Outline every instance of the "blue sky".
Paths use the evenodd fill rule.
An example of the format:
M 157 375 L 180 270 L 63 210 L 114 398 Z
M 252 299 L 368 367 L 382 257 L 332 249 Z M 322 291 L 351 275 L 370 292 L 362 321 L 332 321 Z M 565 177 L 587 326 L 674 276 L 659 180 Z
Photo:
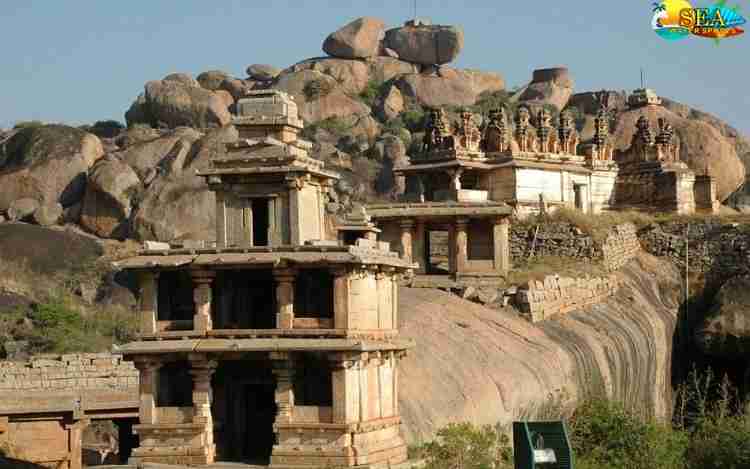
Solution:
M 269 63 L 283 68 L 305 58 L 322 55 L 321 45 L 326 35 L 357 16 L 377 16 L 393 27 L 413 16 L 413 0 L 349 1 L 250 1 L 138 0 L 116 1 L 92 0 L 3 0 L 0 21 L 0 127 L 9 127 L 16 121 L 33 119 L 78 124 L 103 119 L 124 120 L 123 114 L 146 82 L 176 71 L 194 73 L 218 68 L 242 77 L 247 64 Z M 711 112 L 750 135 L 750 79 L 750 33 L 715 45 L 711 40 L 692 37 L 676 43 L 665 42 L 650 31 L 651 1 L 629 0 L 623 2 L 583 0 L 529 2 L 418 0 L 417 13 L 437 23 L 461 25 L 465 32 L 465 49 L 453 65 L 501 72 L 510 87 L 528 82 L 534 68 L 569 65 L 579 91 L 607 88 L 630 90 L 639 86 L 639 67 L 645 67 L 648 85 L 660 94 Z M 750 1 L 740 0 L 743 15 L 750 16 Z

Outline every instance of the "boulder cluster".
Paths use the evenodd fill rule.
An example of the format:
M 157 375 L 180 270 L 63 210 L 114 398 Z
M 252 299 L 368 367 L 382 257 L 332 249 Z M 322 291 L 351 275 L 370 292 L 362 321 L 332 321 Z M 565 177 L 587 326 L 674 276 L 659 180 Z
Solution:
M 347 212 L 355 202 L 387 199 L 403 191 L 404 181 L 393 177 L 392 168 L 407 162 L 407 154 L 420 146 L 424 116 L 430 108 L 444 107 L 451 116 L 460 108 L 471 107 L 478 113 L 503 105 L 511 112 L 519 105 L 573 110 L 582 142 L 592 138 L 598 103 L 592 92 L 575 93 L 570 70 L 560 66 L 535 70 L 529 84 L 508 93 L 500 73 L 450 67 L 465 46 L 462 28 L 415 20 L 389 30 L 381 19 L 363 16 L 330 33 L 321 44 L 326 56 L 305 59 L 283 69 L 265 63 L 247 65 L 245 78 L 215 69 L 198 74 L 172 73 L 160 79 L 147 82 L 125 114 L 127 129 L 75 128 L 63 125 L 31 125 L 0 132 L 0 222 L 21 220 L 43 225 L 74 223 L 102 238 L 170 241 L 211 237 L 213 196 L 195 172 L 224 150 L 223 144 L 237 136 L 230 123 L 236 102 L 250 90 L 274 88 L 293 95 L 305 124 L 302 137 L 313 142 L 313 155 L 341 172 L 343 177 L 326 205 L 330 213 Z M 664 98 L 664 106 L 629 109 L 625 93 L 608 91 L 607 96 L 612 115 L 613 138 L 618 149 L 628 146 L 639 117 L 646 113 L 651 120 L 664 116 L 674 127 L 683 159 L 699 174 L 709 170 L 718 180 L 718 196 L 724 200 L 744 182 L 744 164 L 750 162 L 750 143 L 728 125 L 713 116 Z

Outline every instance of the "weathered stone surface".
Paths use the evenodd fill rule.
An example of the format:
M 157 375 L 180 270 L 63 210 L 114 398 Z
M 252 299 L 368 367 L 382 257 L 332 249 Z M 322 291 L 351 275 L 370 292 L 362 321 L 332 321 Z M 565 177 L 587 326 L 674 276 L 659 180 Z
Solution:
M 370 69 L 370 79 L 379 82 L 385 82 L 403 74 L 419 73 L 418 65 L 413 64 L 391 57 L 378 56 L 370 59 L 367 63 Z
M 409 162 L 406 153 L 406 148 L 402 140 L 397 136 L 388 134 L 383 136 L 373 147 L 373 151 L 375 158 L 379 160 L 382 164 L 381 170 L 375 183 L 376 187 L 376 191 L 380 194 L 386 194 L 393 197 L 404 192 L 405 188 L 405 178 L 394 176 L 393 171 L 394 166 L 401 166 Z
M 451 62 L 457 57 L 463 48 L 464 40 L 463 30 L 455 26 L 431 25 L 422 25 L 418 26 L 404 26 L 386 31 L 384 45 L 396 52 L 401 60 L 425 65 L 444 64 Z
M 511 308 L 493 310 L 438 290 L 401 288 L 399 296 L 400 328 L 402 336 L 415 339 L 416 346 L 399 365 L 399 373 L 409 378 L 400 380 L 400 407 L 404 420 L 404 430 L 408 441 L 428 441 L 436 430 L 451 422 L 469 421 L 475 424 L 508 424 L 521 413 L 533 418 L 542 406 L 558 398 L 570 404 L 591 393 L 600 393 L 666 418 L 671 410 L 671 349 L 679 299 L 665 296 L 658 284 L 671 287 L 679 293 L 679 274 L 672 266 L 643 254 L 638 261 L 628 264 L 618 275 L 622 285 L 615 296 L 596 307 L 571 312 L 563 319 L 532 324 L 525 321 Z
M 282 70 L 271 65 L 265 64 L 253 64 L 247 67 L 246 72 L 250 78 L 260 81 L 264 82 L 271 81 L 277 77 Z
M 311 70 L 320 72 L 333 78 L 337 83 L 341 90 L 352 95 L 356 95 L 363 91 L 368 84 L 370 69 L 365 62 L 354 60 L 347 60 L 335 58 L 311 58 L 294 65 L 281 73 L 297 72 L 303 70 Z
M 25 128 L 18 132 L 5 143 L 0 159 L 0 211 L 7 209 L 11 202 L 20 198 L 33 198 L 45 203 L 60 203 L 64 206 L 72 205 L 82 198 L 85 188 L 85 174 L 89 167 L 103 155 L 103 147 L 98 137 L 75 128 L 59 125 L 46 125 L 41 127 Z
M 496 91 L 504 89 L 504 80 L 498 74 L 481 72 L 471 70 L 441 69 L 441 76 L 432 76 L 421 74 L 413 74 L 401 76 L 395 83 L 404 97 L 412 98 L 421 105 L 429 107 L 454 106 L 465 106 L 474 104 L 481 93 Z
M 61 204 L 57 203 L 42 204 L 33 214 L 32 217 L 33 222 L 41 226 L 51 226 L 57 223 L 61 220 L 63 213 L 63 208 Z
M 297 72 L 283 73 L 279 78 L 274 88 L 284 91 L 292 95 L 297 103 L 301 117 L 308 123 L 313 123 L 327 118 L 354 115 L 368 115 L 370 111 L 369 107 L 360 101 L 353 98 L 343 91 L 334 78 L 320 72 L 312 70 L 302 70 Z
M 193 144 L 189 154 L 184 158 L 183 171 L 175 173 L 159 174 L 144 192 L 143 198 L 132 220 L 132 235 L 140 240 L 174 241 L 188 239 L 212 240 L 215 236 L 215 196 L 208 189 L 203 178 L 195 175 L 194 170 L 208 167 L 209 160 L 225 153 L 225 143 L 238 139 L 236 130 L 233 126 L 215 129 Z
M 519 99 L 523 103 L 533 106 L 538 106 L 547 104 L 561 110 L 566 106 L 573 92 L 574 83 L 567 68 L 563 67 L 542 69 L 533 71 L 533 77 L 531 82 L 524 90 Z
M 215 92 L 222 100 L 227 107 L 228 108 L 232 106 L 235 102 L 235 100 L 230 92 L 222 89 L 220 89 L 215 91 Z
M 125 115 L 129 126 L 135 123 L 143 123 L 158 127 L 174 128 L 181 126 L 189 126 L 201 128 L 226 125 L 230 120 L 230 115 L 226 105 L 222 98 L 212 91 L 180 81 L 170 80 L 146 82 L 143 98 L 139 98 Z
M 730 279 L 722 286 L 714 299 L 714 303 L 696 334 L 696 340 L 703 351 L 710 355 L 740 361 L 741 357 L 746 357 L 750 350 L 750 276 L 742 275 Z
M 200 86 L 197 80 L 193 78 L 190 74 L 186 73 L 179 72 L 173 73 L 166 76 L 161 81 L 171 81 L 179 83 L 185 85 L 195 87 Z
M 204 88 L 209 90 L 214 91 L 221 89 L 221 85 L 223 81 L 227 79 L 231 79 L 231 75 L 226 72 L 218 70 L 213 70 L 204 72 L 198 75 L 196 79 L 199 85 Z
M 191 128 L 185 127 L 181 127 L 165 133 L 158 138 L 140 142 L 129 146 L 117 154 L 121 160 L 132 168 L 142 180 L 145 180 L 148 172 L 157 167 L 162 160 L 167 157 L 170 153 L 181 140 L 191 144 L 202 137 L 201 133 Z
M 142 188 L 141 182 L 136 173 L 130 166 L 115 156 L 110 155 L 98 161 L 92 168 L 90 172 L 80 220 L 81 226 L 103 238 L 124 238 L 128 233 L 127 221 L 131 213 L 133 197 L 137 195 Z
M 380 19 L 372 17 L 361 17 L 347 24 L 327 37 L 322 46 L 323 51 L 332 56 L 346 59 L 365 58 L 378 55 L 381 40 L 384 34 L 385 23 Z
M 388 90 L 382 98 L 377 101 L 375 108 L 375 112 L 381 119 L 385 121 L 396 118 L 404 109 L 405 104 L 403 96 L 397 86 L 390 86 Z
M 220 86 L 222 90 L 227 91 L 231 95 L 235 102 L 246 95 L 250 91 L 254 88 L 255 82 L 248 80 L 241 80 L 233 78 L 229 78 L 224 80 Z
M 663 118 L 674 127 L 676 140 L 680 147 L 680 158 L 697 174 L 704 174 L 707 166 L 712 176 L 716 178 L 718 199 L 723 200 L 735 191 L 745 180 L 745 168 L 738 156 L 732 143 L 722 136 L 716 128 L 705 122 L 683 118 L 661 106 L 648 106 L 620 113 L 618 117 L 618 124 L 613 134 L 616 150 L 625 150 L 630 146 L 632 138 L 636 130 L 636 124 L 639 118 L 645 115 L 651 122 L 654 127 L 659 118 Z
M 11 202 L 7 210 L 7 214 L 10 221 L 20 221 L 32 216 L 36 210 L 41 206 L 38 200 L 30 198 L 22 198 Z

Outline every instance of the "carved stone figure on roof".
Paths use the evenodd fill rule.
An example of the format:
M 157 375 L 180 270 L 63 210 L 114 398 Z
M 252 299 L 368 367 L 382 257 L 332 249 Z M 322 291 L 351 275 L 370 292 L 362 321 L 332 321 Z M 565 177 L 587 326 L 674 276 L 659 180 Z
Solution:
M 482 142 L 482 149 L 486 152 L 502 152 L 508 150 L 510 147 L 505 109 L 501 108 L 489 111 L 489 121 L 484 130 Z
M 569 110 L 565 110 L 560 114 L 558 130 L 558 139 L 557 152 L 572 155 L 577 155 L 577 148 L 579 141 L 579 137 L 576 130 L 573 117 Z
M 655 140 L 657 149 L 657 159 L 660 161 L 674 162 L 679 161 L 679 150 L 674 140 L 674 128 L 663 118 L 659 118 L 658 121 L 659 132 L 657 135 Z
M 552 118 L 550 111 L 544 107 L 537 113 L 537 130 L 538 148 L 541 153 L 549 153 L 554 151 L 554 144 L 553 140 L 555 136 L 551 122 Z
M 464 110 L 461 114 L 461 120 L 459 124 L 454 127 L 454 134 L 456 139 L 455 146 L 464 150 L 471 151 L 479 151 L 481 137 L 481 133 L 475 122 L 473 113 Z
M 454 139 L 452 135 L 449 122 L 446 114 L 444 110 L 441 108 L 431 110 L 426 123 L 425 134 L 423 140 L 423 145 L 422 150 L 425 152 L 448 149 L 454 148 Z
M 600 106 L 599 110 L 595 119 L 595 133 L 592 141 L 593 147 L 591 156 L 593 160 L 600 161 L 607 161 L 612 160 L 613 154 L 613 145 L 610 138 L 609 115 L 609 110 L 608 106 L 609 96 L 607 92 L 603 91 L 595 94 L 595 98 L 598 102 Z
M 532 134 L 530 126 L 530 112 L 528 108 L 523 106 L 518 109 L 516 118 L 515 139 L 521 152 L 531 152 L 535 151 L 535 146 L 536 140 Z

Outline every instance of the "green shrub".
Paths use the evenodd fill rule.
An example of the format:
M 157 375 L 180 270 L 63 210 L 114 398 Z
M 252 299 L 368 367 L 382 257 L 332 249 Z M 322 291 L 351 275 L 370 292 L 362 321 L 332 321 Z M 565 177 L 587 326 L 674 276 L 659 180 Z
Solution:
M 407 129 L 411 132 L 423 131 L 425 126 L 426 113 L 423 108 L 415 106 L 416 107 L 410 107 L 401 113 L 400 118 Z
M 688 443 L 686 434 L 650 420 L 642 418 L 626 410 L 621 404 L 601 399 L 591 399 L 577 408 L 570 422 L 572 444 L 580 467 L 605 467 L 613 469 L 636 469 L 640 468 L 659 469 L 672 469 L 683 468 L 684 456 Z
M 371 107 L 374 105 L 377 99 L 384 91 L 385 86 L 385 82 L 380 81 L 375 79 L 370 79 L 364 89 L 359 95 L 360 100 L 366 104 Z
M 699 421 L 695 428 L 687 454 L 690 468 L 699 469 L 715 469 L 750 468 L 750 420 L 747 415 L 741 415 L 720 417 L 713 415 Z
M 87 130 L 95 135 L 99 137 L 106 138 L 113 138 L 119 135 L 122 130 L 126 127 L 121 123 L 115 120 L 105 120 L 103 121 L 98 121 L 88 128 Z
M 499 467 L 509 464 L 512 460 L 512 453 L 507 436 L 501 434 L 490 425 L 479 427 L 466 423 L 459 424 L 451 424 L 438 431 L 436 440 L 425 444 L 415 450 L 411 451 L 412 456 L 424 458 L 428 469 L 490 469 Z

